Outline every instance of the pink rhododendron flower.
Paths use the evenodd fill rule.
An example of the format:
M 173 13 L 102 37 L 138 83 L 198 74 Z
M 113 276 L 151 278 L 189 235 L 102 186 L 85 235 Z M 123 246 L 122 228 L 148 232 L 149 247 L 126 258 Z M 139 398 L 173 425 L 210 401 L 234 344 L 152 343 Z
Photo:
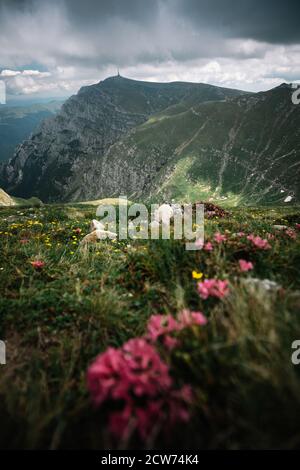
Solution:
M 246 272 L 253 269 L 253 267 L 254 267 L 252 262 L 249 262 L 243 259 L 241 259 L 237 262 L 239 262 L 239 266 L 241 271 L 244 272 Z
M 162 360 L 152 345 L 142 338 L 136 338 L 125 343 L 123 347 L 118 349 L 110 348 L 104 353 L 99 355 L 89 368 L 87 377 L 88 385 L 93 401 L 97 405 L 108 399 L 117 399 L 128 400 L 133 397 L 146 396 L 150 397 L 168 389 L 171 385 L 172 381 L 169 375 L 168 367 Z
M 180 331 L 185 328 L 190 327 L 194 325 L 204 325 L 208 322 L 206 318 L 201 312 L 192 312 L 186 309 L 179 313 L 176 319 L 169 315 L 152 315 L 148 321 L 147 330 L 147 337 L 150 341 L 155 342 L 159 337 L 163 337 L 163 343 L 168 349 L 172 349 L 179 344 L 179 341 L 169 335 L 174 332 Z
M 113 348 L 108 348 L 105 352 L 98 356 L 91 366 L 89 367 L 87 376 L 88 386 L 93 401 L 96 405 L 100 405 L 104 401 L 109 398 L 125 397 L 128 388 L 126 382 L 122 383 L 121 377 L 121 373 L 126 364 L 121 350 Z
M 180 326 L 177 322 L 172 315 L 152 315 L 149 320 L 147 326 L 148 336 L 150 340 L 154 342 L 161 336 L 179 330 Z
M 107 401 L 116 401 L 121 408 L 117 411 L 112 412 L 109 419 L 109 428 L 112 433 L 120 438 L 128 436 L 136 428 L 142 439 L 146 439 L 158 424 L 169 426 L 179 421 L 185 421 L 189 418 L 188 407 L 192 401 L 192 392 L 189 386 L 185 386 L 178 390 L 174 386 L 167 364 L 163 361 L 153 346 L 143 338 L 136 338 L 127 342 L 120 349 L 110 348 L 98 356 L 88 369 L 87 376 L 87 384 L 94 404 L 98 406 Z
M 219 244 L 225 241 L 226 241 L 227 238 L 226 235 L 221 234 L 220 232 L 216 232 L 214 236 L 214 240 Z
M 205 242 L 204 249 L 206 251 L 211 251 L 213 250 L 213 246 L 211 242 L 207 242 L 206 244 Z
M 127 372 L 128 388 L 138 396 L 155 396 L 160 391 L 168 389 L 171 385 L 172 381 L 169 375 L 169 371 L 168 367 L 161 359 L 155 348 L 142 338 L 136 338 L 128 341 L 122 348 L 127 366 Z
M 239 237 L 241 237 L 245 236 L 245 233 L 241 231 L 237 233 L 238 238 Z
M 37 261 L 32 261 L 31 264 L 35 269 L 40 269 L 44 267 L 45 265 L 45 263 L 44 262 L 40 260 L 35 260 Z
M 255 235 L 251 234 L 252 235 L 247 236 L 247 239 L 252 242 L 253 245 L 258 248 L 264 250 L 270 249 L 271 247 L 267 240 Z
M 228 281 L 224 280 L 212 279 L 207 279 L 202 282 L 199 282 L 197 285 L 199 294 L 202 299 L 206 299 L 211 296 L 213 297 L 222 298 L 230 293 L 229 292 Z
M 300 230 L 300 223 L 296 223 L 295 226 L 297 230 Z

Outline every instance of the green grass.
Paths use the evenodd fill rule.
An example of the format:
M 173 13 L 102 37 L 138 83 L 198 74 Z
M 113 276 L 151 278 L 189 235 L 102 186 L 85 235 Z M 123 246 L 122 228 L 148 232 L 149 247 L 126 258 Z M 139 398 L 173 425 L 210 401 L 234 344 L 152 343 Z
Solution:
M 126 193 L 150 199 L 154 196 L 168 200 L 174 198 L 197 201 L 203 194 L 207 200 L 212 198 L 217 205 L 225 197 L 229 205 L 285 205 L 284 201 L 288 195 L 293 196 L 293 202 L 299 202 L 299 139 L 293 129 L 299 129 L 299 115 L 296 108 L 291 105 L 289 87 L 279 87 L 265 93 L 218 101 L 196 97 L 184 100 L 150 116 L 146 122 L 134 128 L 133 132 L 123 138 L 110 149 L 109 156 L 110 166 L 119 167 L 126 159 L 126 172 L 130 168 L 131 180 L 124 179 L 123 172 L 116 185 Z M 279 129 L 277 123 L 278 115 L 273 113 L 275 108 L 281 113 L 283 124 Z M 104 194 L 113 194 L 109 188 L 103 190 Z M 287 113 L 291 119 L 285 120 Z M 140 185 L 136 185 L 135 181 L 140 181 Z
M 36 197 L 32 197 L 28 199 L 13 197 L 13 199 L 18 207 L 38 207 L 42 205 L 43 203 Z
M 96 411 L 91 404 L 86 387 L 86 370 L 93 358 L 109 346 L 119 346 L 129 339 L 144 334 L 147 321 L 152 314 L 177 314 L 183 307 L 203 311 L 209 320 L 205 327 L 187 332 L 181 338 L 181 346 L 167 358 L 177 381 L 192 384 L 196 397 L 191 420 L 185 428 L 173 429 L 168 439 L 162 436 L 152 445 L 207 448 L 297 448 L 300 444 L 299 424 L 300 414 L 300 366 L 291 364 L 292 342 L 300 337 L 300 284 L 299 269 L 300 263 L 299 234 L 296 241 L 280 233 L 271 241 L 272 250 L 256 251 L 246 242 L 233 235 L 241 230 L 263 236 L 270 232 L 274 223 L 294 226 L 300 219 L 300 208 L 232 209 L 230 218 L 207 221 L 205 227 L 206 238 L 211 239 L 216 230 L 227 234 L 228 240 L 224 245 L 216 246 L 213 252 L 186 251 L 184 241 L 103 241 L 88 248 L 80 247 L 79 242 L 89 230 L 90 220 L 95 217 L 95 207 L 63 206 L 56 205 L 31 208 L 6 208 L 0 210 L 0 338 L 7 342 L 7 366 L 0 366 L 0 447 L 5 448 L 104 448 L 117 446 L 107 432 L 105 409 Z M 200 300 L 192 274 L 195 269 L 204 273 L 207 278 L 216 277 L 230 280 L 230 296 L 222 300 Z M 261 288 L 250 288 L 244 280 L 251 277 L 273 280 L 280 286 L 277 291 L 268 293 Z M 252 273 L 240 273 L 236 263 L 239 258 L 251 259 L 255 266 Z M 38 258 L 46 263 L 42 270 L 35 270 L 30 263 Z M 126 443 L 128 447 L 141 445 L 137 440 Z M 20 239 L 28 239 L 23 245 Z

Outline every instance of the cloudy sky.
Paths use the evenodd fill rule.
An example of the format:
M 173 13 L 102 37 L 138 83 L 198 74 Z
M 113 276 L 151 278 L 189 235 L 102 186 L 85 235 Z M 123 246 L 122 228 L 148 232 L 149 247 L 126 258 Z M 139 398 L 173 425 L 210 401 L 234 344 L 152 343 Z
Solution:
M 300 81 L 300 0 L 89 0 L 0 0 L 0 78 L 6 82 L 8 94 L 22 97 L 49 97 L 67 96 L 75 92 L 83 85 L 93 83 L 115 74 L 119 66 L 121 75 L 131 78 L 154 81 L 186 81 L 203 82 L 255 91 L 269 89 L 283 82 Z

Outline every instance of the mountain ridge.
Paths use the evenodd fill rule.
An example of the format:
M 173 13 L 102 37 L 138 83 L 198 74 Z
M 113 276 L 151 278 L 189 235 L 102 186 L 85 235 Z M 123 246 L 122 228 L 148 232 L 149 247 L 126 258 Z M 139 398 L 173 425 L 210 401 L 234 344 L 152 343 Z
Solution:
M 223 103 L 200 103 L 198 109 L 194 107 L 177 114 L 172 109 L 172 116 L 162 119 L 159 114 L 154 121 L 140 126 L 137 131 L 142 137 L 135 137 L 135 167 L 140 159 L 145 166 L 145 155 L 152 152 L 152 143 L 155 139 L 156 146 L 167 146 L 168 150 L 164 152 L 164 157 L 172 155 L 170 166 L 165 158 L 166 164 L 162 172 L 159 185 L 156 177 L 155 185 L 147 184 L 138 195 L 155 195 L 155 187 L 159 187 L 159 193 L 162 198 L 175 197 L 186 200 L 204 198 L 229 199 L 237 203 L 284 202 L 288 195 L 291 200 L 299 201 L 299 173 L 300 137 L 299 132 L 300 118 L 299 107 L 292 105 L 289 86 L 275 88 L 267 92 L 238 97 Z M 123 149 L 116 152 L 125 154 L 133 144 L 123 142 Z M 178 159 L 180 179 L 178 180 L 174 166 Z M 147 140 L 147 149 L 141 149 L 141 142 Z M 126 174 L 132 176 L 134 168 L 127 169 Z M 118 176 L 115 172 L 108 181 L 112 178 L 118 182 Z M 153 174 L 153 168 L 148 168 L 148 174 Z M 110 166 L 115 167 L 110 155 Z M 165 181 L 173 177 L 173 182 Z M 177 132 L 172 133 L 175 125 Z
M 0 184 L 13 195 L 24 197 L 36 196 L 47 202 L 86 200 L 118 196 L 121 191 L 131 197 L 196 199 L 203 198 L 227 199 L 242 203 L 259 202 L 282 202 L 283 195 L 289 194 L 293 200 L 299 200 L 300 196 L 297 187 L 299 152 L 299 109 L 291 103 L 290 86 L 285 83 L 266 92 L 252 93 L 204 84 L 177 82 L 166 83 L 142 82 L 115 76 L 93 85 L 81 88 L 78 93 L 67 100 L 57 115 L 43 122 L 32 136 L 19 146 L 14 156 L 1 170 Z M 285 164 L 295 169 L 286 175 L 286 168 L 279 164 L 280 154 L 287 155 Z
M 106 153 L 111 145 L 130 130 L 146 121 L 150 115 L 178 102 L 196 96 L 198 100 L 222 98 L 240 93 L 235 90 L 223 89 L 209 85 L 184 83 L 159 84 L 151 82 L 139 82 L 119 77 L 111 77 L 97 84 L 81 88 L 77 95 L 72 96 L 63 104 L 60 112 L 53 118 L 45 121 L 41 124 L 32 137 L 19 146 L 14 156 L 1 172 L 1 184 L 11 193 L 17 196 L 27 197 L 34 195 L 46 201 L 52 201 L 82 198 L 80 191 L 70 180 L 76 181 L 79 167 L 84 160 L 87 167 L 93 167 Z M 89 168 L 83 168 L 84 175 Z M 90 195 L 86 193 L 85 198 L 90 199 Z
M 14 155 L 14 149 L 27 138 L 28 138 L 42 120 L 55 114 L 59 109 L 61 105 L 61 101 L 52 101 L 48 103 L 37 103 L 24 106 L 10 106 L 4 105 L 0 106 L 0 161 L 6 161 Z

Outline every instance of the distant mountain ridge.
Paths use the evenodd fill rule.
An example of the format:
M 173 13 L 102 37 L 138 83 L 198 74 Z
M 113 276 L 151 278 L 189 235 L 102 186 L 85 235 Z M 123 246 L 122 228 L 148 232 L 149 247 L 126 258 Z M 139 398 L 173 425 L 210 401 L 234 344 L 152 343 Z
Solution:
M 40 104 L 39 103 L 20 106 L 12 106 L 4 105 L 0 106 L 0 161 L 6 161 L 13 156 L 16 146 L 23 142 L 33 132 L 40 122 L 56 113 L 59 109 L 62 103 L 61 101 L 52 101 L 52 102 Z
M 294 200 L 300 200 L 298 184 L 300 147 L 299 128 L 300 109 L 291 102 L 291 89 L 285 85 L 266 92 L 253 94 L 204 84 L 178 82 L 170 83 L 139 82 L 118 76 L 109 78 L 95 85 L 84 87 L 77 94 L 66 101 L 57 115 L 43 122 L 30 138 L 19 146 L 14 156 L 0 171 L 0 185 L 11 194 L 22 197 L 36 196 L 45 201 L 75 201 L 117 196 L 122 193 L 145 199 L 174 197 L 187 200 L 200 198 L 227 199 L 237 203 L 268 202 L 282 202 L 288 194 Z

